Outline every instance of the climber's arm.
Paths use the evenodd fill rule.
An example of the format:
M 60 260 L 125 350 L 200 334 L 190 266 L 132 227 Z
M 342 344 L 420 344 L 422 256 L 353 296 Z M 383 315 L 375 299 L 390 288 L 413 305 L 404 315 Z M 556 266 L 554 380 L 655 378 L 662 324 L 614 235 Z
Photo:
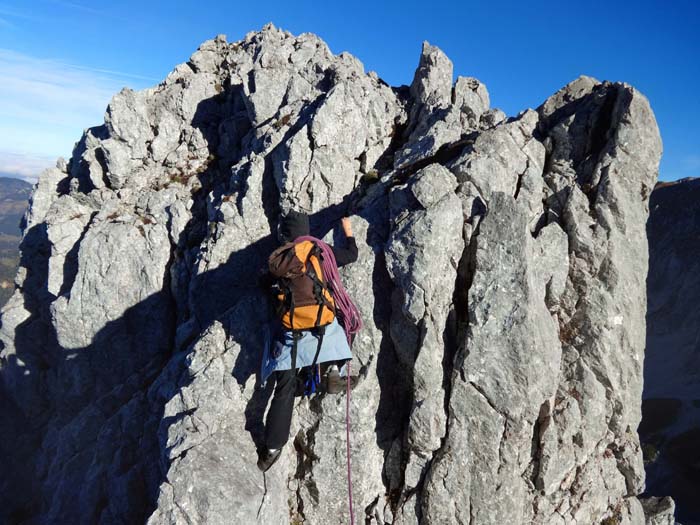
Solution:
M 355 262 L 358 257 L 358 250 L 356 242 L 352 232 L 350 218 L 344 217 L 341 221 L 342 228 L 345 234 L 346 238 L 345 242 L 346 246 L 341 248 L 336 246 L 332 247 L 336 260 L 337 266 L 340 267 Z

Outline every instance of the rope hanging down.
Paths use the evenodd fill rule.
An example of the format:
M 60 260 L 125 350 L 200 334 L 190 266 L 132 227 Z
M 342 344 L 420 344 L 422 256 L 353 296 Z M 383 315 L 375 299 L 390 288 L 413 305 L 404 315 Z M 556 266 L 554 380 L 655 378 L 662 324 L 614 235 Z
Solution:
M 350 436 L 350 397 L 351 393 L 350 376 L 350 361 L 347 364 L 347 372 L 346 379 L 347 383 L 346 406 L 346 452 L 347 464 L 348 498 L 350 517 L 350 524 L 354 525 L 354 518 L 352 492 L 351 469 Z
M 299 237 L 301 241 L 309 240 L 317 244 L 321 250 L 321 265 L 323 276 L 332 290 L 339 321 L 344 328 L 349 345 L 352 346 L 353 337 L 362 327 L 362 321 L 359 311 L 353 302 L 342 284 L 338 271 L 337 265 L 333 251 L 325 242 L 310 236 Z M 354 518 L 352 494 L 351 462 L 350 445 L 350 405 L 351 385 L 350 381 L 351 367 L 351 362 L 348 360 L 346 374 L 347 387 L 346 398 L 346 450 L 347 466 L 348 498 L 350 517 L 350 525 L 354 525 Z

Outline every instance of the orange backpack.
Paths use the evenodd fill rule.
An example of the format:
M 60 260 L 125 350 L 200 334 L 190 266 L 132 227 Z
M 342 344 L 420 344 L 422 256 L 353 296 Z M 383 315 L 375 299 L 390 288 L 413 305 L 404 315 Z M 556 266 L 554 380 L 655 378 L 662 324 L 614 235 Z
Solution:
M 278 313 L 285 328 L 292 331 L 307 330 L 327 326 L 335 319 L 335 304 L 321 269 L 322 250 L 313 241 L 305 240 L 297 243 L 291 242 L 285 244 L 273 252 L 269 259 L 270 273 L 278 279 Z

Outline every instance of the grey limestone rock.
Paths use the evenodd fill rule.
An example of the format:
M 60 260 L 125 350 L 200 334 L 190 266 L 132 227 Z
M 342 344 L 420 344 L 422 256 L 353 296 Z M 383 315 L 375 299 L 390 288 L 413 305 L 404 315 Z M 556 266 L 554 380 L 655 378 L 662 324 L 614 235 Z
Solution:
M 646 521 L 646 525 L 675 525 L 674 512 L 675 508 L 674 501 L 669 497 L 660 498 L 656 497 L 651 497 L 641 500 L 642 505 Z
M 390 195 L 392 229 L 386 248 L 387 268 L 395 286 L 392 303 L 392 338 L 398 358 L 413 382 L 411 407 L 406 436 L 408 452 L 407 464 L 404 470 L 404 484 L 408 490 L 418 486 L 433 452 L 439 448 L 444 437 L 446 425 L 444 379 L 444 362 L 450 360 L 449 349 L 453 344 L 450 333 L 454 331 L 454 314 L 453 295 L 459 261 L 464 251 L 462 205 L 456 194 L 457 180 L 451 172 L 438 164 L 433 164 L 412 175 L 407 184 L 394 187 Z
M 359 261 L 342 269 L 341 277 L 358 304 L 365 326 L 354 342 L 352 368 L 367 375 L 352 394 L 350 415 L 354 514 L 358 522 L 387 524 L 500 523 L 645 523 L 640 501 L 645 478 L 638 436 L 645 326 L 646 223 L 649 193 L 655 182 L 662 145 L 647 100 L 631 86 L 580 77 L 535 109 L 510 118 L 490 106 L 485 86 L 471 77 L 453 78 L 452 64 L 440 49 L 425 43 L 412 86 L 392 89 L 347 52 L 335 56 L 315 34 L 293 35 L 269 25 L 231 44 L 222 36 L 207 42 L 157 86 L 138 92 L 124 90 L 113 97 L 102 125 L 87 129 L 68 162 L 42 173 L 26 216 L 16 291 L 2 312 L 0 364 L 0 465 L 0 517 L 9 523 L 111 523 L 188 524 L 348 522 L 344 396 L 322 395 L 296 402 L 291 439 L 278 463 L 264 477 L 254 465 L 273 384 L 261 385 L 257 374 L 272 315 L 267 294 L 256 281 L 273 247 L 278 217 L 292 208 L 309 212 L 314 235 L 342 243 L 336 220 L 351 214 L 359 251 Z
M 481 118 L 489 109 L 489 96 L 485 86 L 475 78 L 460 76 L 453 85 L 453 65 L 441 50 L 424 41 L 420 62 L 409 90 L 411 98 L 410 110 L 405 132 L 407 136 L 405 143 L 394 156 L 394 166 L 398 168 L 403 167 L 436 154 L 442 147 L 455 142 L 479 128 L 481 124 Z

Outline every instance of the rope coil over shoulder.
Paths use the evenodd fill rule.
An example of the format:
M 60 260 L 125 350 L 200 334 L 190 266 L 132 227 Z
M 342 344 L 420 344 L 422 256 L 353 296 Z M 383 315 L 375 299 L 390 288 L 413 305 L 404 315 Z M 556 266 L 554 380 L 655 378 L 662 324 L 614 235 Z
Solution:
M 342 284 L 334 254 L 331 247 L 323 241 L 311 236 L 304 236 L 297 239 L 299 241 L 310 241 L 316 244 L 321 250 L 321 264 L 323 276 L 325 280 L 332 292 L 335 303 L 337 316 L 340 323 L 343 327 L 350 345 L 354 337 L 362 329 L 362 321 L 359 311 Z

